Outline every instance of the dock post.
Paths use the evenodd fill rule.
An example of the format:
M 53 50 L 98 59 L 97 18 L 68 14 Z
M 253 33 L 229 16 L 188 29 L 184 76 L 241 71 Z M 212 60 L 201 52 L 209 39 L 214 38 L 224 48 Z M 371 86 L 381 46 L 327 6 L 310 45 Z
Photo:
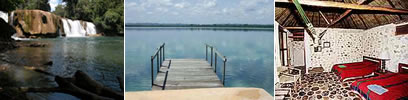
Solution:
M 207 50 L 205 50 L 206 54 L 206 61 L 208 61 L 208 45 L 206 43 L 205 47 L 206 45 L 205 49 Z
M 156 60 L 157 68 L 157 72 L 159 72 L 160 67 L 159 62 L 159 58 L 156 54 Z
M 215 68 L 214 72 L 216 73 L 217 67 L 217 53 L 215 53 L 215 66 L 214 64 Z
M 211 47 L 211 65 L 210 63 L 211 67 L 213 63 L 213 47 Z
M 161 48 L 163 47 L 160 47 L 159 52 L 159 63 L 160 65 L 159 66 L 163 65 L 162 64 L 162 52 Z
M 224 57 L 224 61 L 223 74 L 222 80 L 223 84 L 224 87 L 225 85 L 225 73 L 226 75 L 225 71 L 226 72 L 225 68 L 226 70 L 225 66 L 226 68 L 226 64 L 227 60 L 225 55 Z
M 165 43 L 163 43 L 163 62 L 165 59 Z
M 153 61 L 154 59 L 152 55 L 151 58 L 151 85 L 153 88 L 154 80 L 153 76 L 154 78 L 153 73 L 154 73 L 153 68 L 154 68 L 153 65 Z

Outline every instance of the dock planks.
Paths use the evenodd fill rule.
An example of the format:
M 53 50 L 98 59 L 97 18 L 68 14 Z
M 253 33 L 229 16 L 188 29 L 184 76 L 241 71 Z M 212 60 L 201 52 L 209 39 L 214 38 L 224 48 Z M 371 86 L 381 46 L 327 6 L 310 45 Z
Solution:
M 166 80 L 165 90 L 189 89 L 196 88 L 212 88 L 223 87 L 223 85 L 221 81 L 217 76 L 213 69 L 207 61 L 203 59 L 170 59 L 164 61 L 156 78 L 154 82 L 155 85 L 153 85 L 152 90 L 162 90 L 163 85 L 165 79 L 166 71 L 168 71 L 167 82 Z M 169 60 L 171 60 L 171 64 L 169 70 L 168 68 Z

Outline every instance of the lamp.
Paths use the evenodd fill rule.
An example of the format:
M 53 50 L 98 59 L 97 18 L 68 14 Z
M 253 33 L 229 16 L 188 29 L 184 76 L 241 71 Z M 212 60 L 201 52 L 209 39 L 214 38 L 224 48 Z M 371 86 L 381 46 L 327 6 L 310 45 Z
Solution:
M 384 72 L 385 72 L 386 69 L 384 68 L 386 68 L 385 65 L 386 62 L 384 62 L 390 60 L 390 55 L 388 51 L 383 51 L 385 52 L 381 52 L 380 56 L 381 62 L 381 71 Z

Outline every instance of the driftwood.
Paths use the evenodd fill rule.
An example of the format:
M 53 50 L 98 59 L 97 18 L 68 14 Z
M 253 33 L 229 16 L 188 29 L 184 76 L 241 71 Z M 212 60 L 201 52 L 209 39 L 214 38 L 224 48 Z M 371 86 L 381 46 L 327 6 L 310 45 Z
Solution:
M 112 98 L 119 100 L 119 99 L 123 100 L 123 93 L 119 93 L 109 88 L 104 86 L 100 83 L 94 80 L 86 74 L 85 73 L 81 71 L 77 71 L 74 76 L 74 80 L 75 79 L 72 83 L 73 83 L 77 86 L 81 88 L 96 94 L 99 95 Z
M 55 78 L 55 80 L 58 85 L 58 87 L 46 88 L 19 88 L 17 89 L 23 92 L 60 92 L 69 94 L 77 97 L 81 99 L 90 100 L 112 100 L 114 99 L 119 100 L 123 100 L 124 98 L 123 93 L 117 92 L 109 88 L 104 86 L 100 83 L 94 80 L 89 76 L 85 73 L 79 70 L 77 71 L 73 77 L 69 78 L 63 78 L 59 76 L 55 75 L 52 74 L 45 71 L 44 70 L 31 67 L 26 67 L 26 69 L 32 70 L 47 75 L 56 77 Z M 123 90 L 123 79 L 118 78 L 122 92 Z M 0 91 L 2 90 L 0 87 Z
M 67 93 L 85 100 L 113 100 L 113 99 L 102 96 L 100 96 L 94 93 L 88 91 L 79 87 L 78 87 L 71 82 L 64 78 L 57 76 L 56 75 L 55 80 L 58 84 L 61 89 L 61 91 L 59 92 Z

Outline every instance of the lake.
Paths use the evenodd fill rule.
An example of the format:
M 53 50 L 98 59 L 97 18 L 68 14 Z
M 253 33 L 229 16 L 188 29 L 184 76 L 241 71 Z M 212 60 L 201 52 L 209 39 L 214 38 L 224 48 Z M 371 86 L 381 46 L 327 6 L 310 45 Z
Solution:
M 125 62 L 126 69 L 125 74 L 125 91 L 136 91 L 151 90 L 151 76 L 150 58 L 158 47 L 163 43 L 166 43 L 165 47 L 166 59 L 175 58 L 192 58 L 205 59 L 205 43 L 215 46 L 220 53 L 227 57 L 228 60 L 226 65 L 226 87 L 254 87 L 263 88 L 271 94 L 273 94 L 274 88 L 274 84 L 273 51 L 273 29 L 225 29 L 203 28 L 157 28 L 151 27 L 147 28 L 135 27 L 126 27 L 125 46 L 126 55 Z M 217 75 L 222 78 L 221 67 L 218 67 Z
M 22 46 L 19 48 L 5 52 L 0 57 L 7 61 L 0 61 L 1 67 L 7 66 L 6 75 L 13 81 L 11 86 L 20 87 L 56 87 L 57 85 L 54 80 L 54 77 L 29 70 L 24 69 L 24 67 L 33 67 L 45 69 L 44 71 L 64 77 L 71 77 L 77 70 L 81 70 L 86 73 L 95 80 L 102 83 L 104 85 L 115 90 L 120 91 L 119 83 L 116 77 L 120 77 L 123 78 L 124 62 L 124 45 L 123 37 L 88 37 L 70 38 L 37 39 L 18 42 L 21 45 L 27 45 L 37 43 L 46 44 L 45 47 L 32 47 Z M 75 97 L 61 93 L 28 93 L 28 98 L 39 99 L 77 99 Z M 45 65 L 43 64 L 50 61 L 54 63 L 50 66 Z

